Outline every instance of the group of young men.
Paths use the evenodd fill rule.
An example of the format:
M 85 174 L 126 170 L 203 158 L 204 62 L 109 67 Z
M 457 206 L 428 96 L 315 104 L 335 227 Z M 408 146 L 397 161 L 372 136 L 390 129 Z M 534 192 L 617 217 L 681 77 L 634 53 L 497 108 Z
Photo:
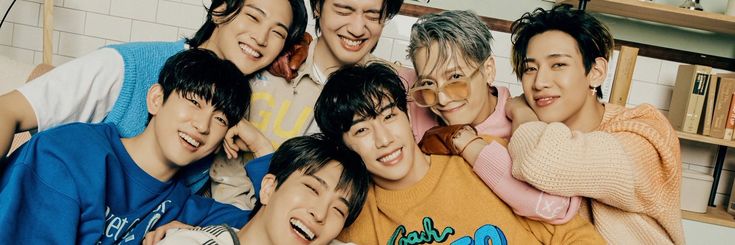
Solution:
M 456 130 L 431 130 L 418 122 L 437 120 L 425 105 L 468 100 L 475 75 L 494 80 L 494 61 L 472 71 L 454 71 L 440 87 L 422 75 L 417 82 L 415 71 L 379 59 L 371 55 L 385 23 L 397 13 L 403 1 L 385 0 L 310 0 L 319 35 L 314 42 L 291 40 L 299 36 L 297 9 L 287 21 L 271 21 L 273 1 L 245 0 L 233 11 L 233 1 L 213 1 L 208 17 L 213 26 L 201 29 L 194 38 L 204 39 L 188 49 L 178 51 L 165 61 L 154 84 L 134 88 L 145 91 L 146 122 L 138 134 L 125 136 L 117 123 L 71 123 L 42 131 L 0 164 L 0 221 L 11 225 L 0 231 L 0 240 L 50 243 L 243 244 L 418 244 L 441 243 L 464 244 L 593 244 L 662 241 L 631 229 L 630 234 L 606 232 L 608 217 L 597 218 L 598 213 L 575 212 L 580 203 L 564 206 L 573 211 L 560 222 L 521 214 L 490 188 L 462 155 L 479 138 L 507 148 L 507 141 L 463 136 Z M 584 31 L 601 32 L 583 34 L 597 44 L 612 39 L 605 29 L 571 26 L 560 31 L 556 26 L 527 33 L 520 30 L 542 20 L 563 26 L 587 14 L 564 7 L 526 13 L 524 21 L 514 22 L 514 39 L 532 42 L 514 42 L 514 50 L 537 50 L 550 48 L 536 39 L 556 30 L 569 37 Z M 417 26 L 441 25 L 443 20 L 468 29 L 487 28 L 469 11 L 447 11 L 417 20 Z M 575 62 L 557 62 L 549 66 L 554 71 L 573 65 L 573 78 L 590 84 L 596 71 L 588 63 L 608 58 L 552 54 Z M 287 43 L 271 70 L 242 68 L 249 62 L 261 62 L 269 52 L 268 39 Z M 668 243 L 682 243 L 680 228 L 664 223 L 657 227 Z M 523 69 L 515 70 L 518 76 L 545 69 L 529 70 L 528 66 L 538 61 L 522 53 Z M 259 25 L 266 22 L 272 27 L 256 32 L 239 25 Z M 411 55 L 437 57 L 436 50 L 426 48 Z M 472 48 L 447 46 L 437 49 L 446 54 Z M 449 33 L 430 33 L 427 38 L 452 38 Z M 240 155 L 244 150 L 256 153 L 247 163 Z M 232 55 L 240 52 L 250 58 L 237 63 Z M 571 44 L 580 54 L 583 44 L 572 37 Z M 420 95 L 411 92 L 422 86 L 435 86 Z M 424 132 L 439 140 L 418 142 Z M 448 153 L 426 149 L 431 142 Z M 238 45 L 227 44 L 228 35 L 234 35 Z M 646 221 L 660 222 L 658 216 L 645 216 Z M 198 195 L 207 192 L 216 200 Z M 44 116 L 36 113 L 39 124 Z M 435 66 L 447 65 L 435 60 Z M 583 90 L 598 89 L 591 85 Z

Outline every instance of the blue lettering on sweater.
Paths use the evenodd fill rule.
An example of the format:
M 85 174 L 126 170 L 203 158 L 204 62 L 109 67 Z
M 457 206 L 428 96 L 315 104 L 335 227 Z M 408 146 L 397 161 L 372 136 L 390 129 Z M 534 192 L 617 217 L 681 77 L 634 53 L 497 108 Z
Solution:
M 434 227 L 434 221 L 429 217 L 423 217 L 423 231 L 412 231 L 407 233 L 405 226 L 399 225 L 394 232 L 388 242 L 388 245 L 392 245 L 396 244 L 403 245 L 429 244 L 434 243 L 442 243 L 448 239 L 451 235 L 455 234 L 455 229 L 451 227 L 446 227 L 440 234 L 438 229 Z M 464 236 L 450 243 L 453 245 L 469 245 L 482 244 L 507 245 L 507 240 L 503 232 L 497 227 L 493 225 L 487 224 L 480 227 L 475 231 L 474 238 L 469 236 Z
M 128 242 L 136 240 L 135 233 L 144 234 L 152 229 L 166 212 L 169 205 L 173 201 L 167 200 L 160 204 L 148 215 L 145 217 L 150 217 L 143 232 L 135 232 L 136 225 L 141 222 L 140 218 L 131 221 L 126 217 L 120 216 L 112 213 L 109 206 L 106 207 L 105 216 L 105 227 L 102 240 L 110 239 L 114 241 L 120 241 L 121 234 L 123 238 L 123 242 Z

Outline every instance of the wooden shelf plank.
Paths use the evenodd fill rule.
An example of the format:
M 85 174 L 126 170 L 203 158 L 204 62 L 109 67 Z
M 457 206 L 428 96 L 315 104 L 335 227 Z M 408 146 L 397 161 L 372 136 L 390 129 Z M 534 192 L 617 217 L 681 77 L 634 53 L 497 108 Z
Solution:
M 735 141 L 729 140 L 720 139 L 707 136 L 705 136 L 697 134 L 685 133 L 686 132 L 677 131 L 677 134 L 680 139 L 683 139 L 692 141 L 705 143 L 724 146 L 732 148 L 735 148 Z
M 728 227 L 735 228 L 735 219 L 733 216 L 726 212 L 724 204 L 717 207 L 708 207 L 707 212 L 705 213 L 696 213 L 682 210 L 682 218 L 685 219 L 705 223 L 723 226 Z
M 588 11 L 610 14 L 673 25 L 735 35 L 735 17 L 717 13 L 690 10 L 671 5 L 637 0 L 594 0 L 588 2 L 586 9 Z M 557 0 L 556 4 L 568 4 L 576 7 L 579 3 L 579 0 Z

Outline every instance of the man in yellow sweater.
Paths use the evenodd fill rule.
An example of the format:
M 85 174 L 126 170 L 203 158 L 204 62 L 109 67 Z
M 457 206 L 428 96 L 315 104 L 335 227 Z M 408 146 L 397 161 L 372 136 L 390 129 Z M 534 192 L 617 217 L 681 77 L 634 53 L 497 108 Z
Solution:
M 360 155 L 372 177 L 373 183 L 370 187 L 365 206 L 353 225 L 341 233 L 337 240 L 362 244 L 425 244 L 429 243 L 484 244 L 599 244 L 605 243 L 591 224 L 578 216 L 563 225 L 550 225 L 518 216 L 489 189 L 474 173 L 461 156 L 426 155 L 421 152 L 414 139 L 407 114 L 407 103 L 406 92 L 398 75 L 387 65 L 379 63 L 345 67 L 334 73 L 318 98 L 315 109 L 316 122 L 327 136 Z

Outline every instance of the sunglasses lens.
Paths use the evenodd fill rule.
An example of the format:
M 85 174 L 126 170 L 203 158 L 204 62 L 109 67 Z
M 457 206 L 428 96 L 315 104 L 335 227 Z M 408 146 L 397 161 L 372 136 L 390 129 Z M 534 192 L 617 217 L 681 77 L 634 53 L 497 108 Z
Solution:
M 469 86 L 467 82 L 459 81 L 455 82 L 453 82 L 445 85 L 443 89 L 444 94 L 448 96 L 451 99 L 456 101 L 457 100 L 461 100 L 466 99 L 469 95 L 469 90 L 468 86 Z
M 431 106 L 435 104 L 437 100 L 437 97 L 435 92 L 431 89 L 427 88 L 422 88 L 424 89 L 418 89 L 414 91 L 413 90 L 412 96 L 416 103 L 421 106 Z

